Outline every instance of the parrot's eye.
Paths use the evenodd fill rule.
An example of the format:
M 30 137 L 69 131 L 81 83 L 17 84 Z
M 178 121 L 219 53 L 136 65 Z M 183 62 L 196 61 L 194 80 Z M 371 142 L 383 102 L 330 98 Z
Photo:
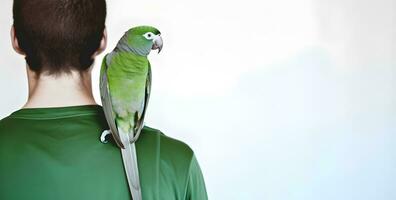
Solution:
M 151 40 L 153 39 L 154 35 L 152 32 L 148 32 L 143 35 L 146 39 Z

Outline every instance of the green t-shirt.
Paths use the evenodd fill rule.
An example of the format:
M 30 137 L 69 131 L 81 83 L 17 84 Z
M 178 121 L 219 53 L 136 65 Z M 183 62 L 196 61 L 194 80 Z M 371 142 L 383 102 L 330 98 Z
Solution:
M 125 174 L 120 150 L 112 139 L 106 145 L 100 142 L 100 135 L 107 126 L 101 106 L 92 105 L 52 108 L 35 108 L 18 110 L 0 121 L 0 200 L 124 200 L 131 199 Z M 158 130 L 145 126 L 136 145 L 143 200 L 204 200 L 208 199 L 202 173 L 193 151 L 184 143 L 166 136 Z

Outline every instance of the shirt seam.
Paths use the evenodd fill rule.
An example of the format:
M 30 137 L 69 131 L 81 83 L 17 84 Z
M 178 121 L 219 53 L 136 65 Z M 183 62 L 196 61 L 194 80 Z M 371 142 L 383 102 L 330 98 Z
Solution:
M 98 114 L 96 113 L 87 113 L 85 114 L 79 114 L 63 116 L 55 117 L 41 117 L 39 118 L 35 117 L 19 116 L 9 116 L 9 118 L 18 119 L 27 119 L 38 120 L 42 120 L 59 119 L 75 117 L 84 116 L 90 116 Z
M 158 162 L 157 168 L 157 172 L 156 170 L 157 176 L 157 180 L 156 187 L 158 188 L 156 188 L 158 192 L 157 193 L 156 199 L 157 198 L 158 200 L 161 192 L 160 185 L 160 179 L 159 181 L 160 177 L 161 157 L 161 142 L 162 136 L 161 138 L 161 133 L 159 130 L 158 139 L 158 147 L 157 151 L 158 151 L 157 153 L 158 157 L 157 159 L 159 163 Z
M 187 174 L 185 182 L 186 184 L 185 183 L 184 195 L 184 199 L 187 200 L 187 195 L 188 195 L 187 193 L 190 182 L 189 181 L 191 174 L 191 169 L 193 160 L 195 155 L 194 152 L 193 153 L 190 160 L 189 165 L 187 172 Z

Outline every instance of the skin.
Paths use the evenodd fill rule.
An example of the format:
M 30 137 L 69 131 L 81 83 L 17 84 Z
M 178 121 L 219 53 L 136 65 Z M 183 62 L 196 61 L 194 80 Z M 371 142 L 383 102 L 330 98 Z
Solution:
M 29 69 L 29 65 L 26 66 L 28 81 L 28 98 L 23 108 L 60 107 L 86 105 L 97 105 L 94 99 L 92 90 L 91 75 L 92 67 L 87 71 L 82 73 L 75 71 L 69 74 L 62 74 L 57 76 L 49 75 L 42 73 L 38 75 L 33 71 Z M 24 56 L 25 54 L 19 46 L 14 27 L 12 25 L 11 32 L 11 42 L 14 50 L 19 54 Z M 107 32 L 105 28 L 100 46 L 92 56 L 94 58 L 105 50 L 107 43 Z

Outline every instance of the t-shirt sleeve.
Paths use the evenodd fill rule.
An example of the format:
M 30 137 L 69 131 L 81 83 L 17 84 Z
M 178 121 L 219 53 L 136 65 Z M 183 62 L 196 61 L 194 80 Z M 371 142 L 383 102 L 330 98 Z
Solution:
M 203 175 L 197 160 L 194 154 L 193 153 L 192 161 L 191 159 L 188 177 L 187 186 L 186 200 L 207 200 L 208 198 L 205 184 Z

